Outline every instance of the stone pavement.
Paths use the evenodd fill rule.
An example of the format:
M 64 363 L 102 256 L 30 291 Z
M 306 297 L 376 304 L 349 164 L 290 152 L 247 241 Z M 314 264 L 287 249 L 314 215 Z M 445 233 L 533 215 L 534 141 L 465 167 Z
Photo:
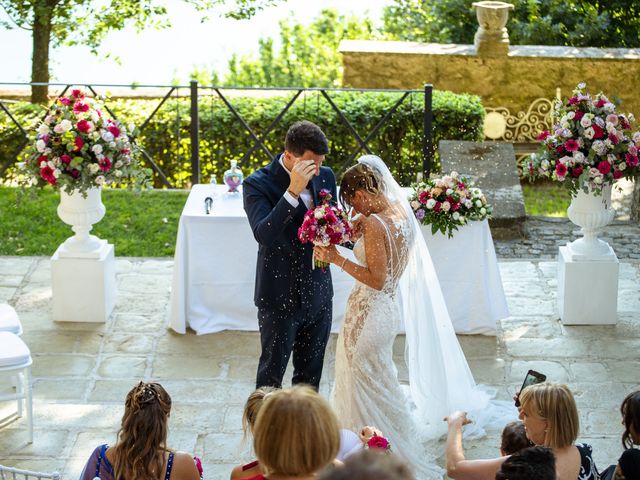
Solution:
M 58 470 L 68 479 L 77 478 L 90 452 L 99 443 L 114 441 L 127 391 L 142 378 L 159 380 L 173 397 L 174 405 L 170 421 L 170 446 L 195 453 L 203 458 L 206 479 L 227 479 L 232 465 L 252 458 L 240 445 L 242 404 L 252 388 L 259 347 L 258 335 L 254 332 L 226 332 L 198 337 L 192 333 L 183 336 L 167 331 L 164 325 L 171 280 L 172 261 L 167 259 L 117 259 L 118 300 L 113 317 L 104 325 L 52 322 L 51 315 L 50 259 L 42 257 L 4 257 L 0 259 L 0 302 L 10 302 L 19 312 L 25 331 L 23 337 L 34 355 L 35 443 L 27 446 L 25 420 L 10 418 L 16 403 L 0 403 L 0 464 L 46 471 Z M 621 450 L 619 405 L 625 394 L 640 387 L 640 261 L 628 260 L 621 263 L 618 325 L 605 327 L 563 326 L 554 313 L 556 290 L 555 261 L 500 261 L 500 269 L 512 317 L 500 322 L 497 337 L 469 336 L 459 338 L 477 382 L 496 387 L 500 399 L 510 399 L 529 367 L 544 372 L 552 380 L 568 383 L 577 398 L 581 421 L 580 439 L 593 444 L 596 462 L 602 467 L 617 458 Z M 497 455 L 500 432 L 490 432 L 489 437 L 465 444 L 469 458 Z M 327 396 L 333 376 L 335 334 L 328 349 L 321 393 Z M 402 367 L 403 337 L 398 338 L 395 351 L 401 378 L 406 381 L 406 370 Z

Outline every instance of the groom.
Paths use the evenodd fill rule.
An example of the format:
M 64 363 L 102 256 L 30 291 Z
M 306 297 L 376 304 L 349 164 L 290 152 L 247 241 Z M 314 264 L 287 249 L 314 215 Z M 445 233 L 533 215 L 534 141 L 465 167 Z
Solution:
M 261 354 L 257 372 L 256 387 L 267 386 L 282 387 L 282 380 L 292 351 L 294 371 L 292 384 L 309 384 L 318 389 L 322 372 L 324 353 L 331 329 L 333 289 L 329 269 L 312 268 L 313 247 L 298 240 L 297 233 L 306 211 L 319 204 L 318 194 L 323 189 L 329 190 L 336 199 L 336 179 L 330 168 L 321 166 L 329 150 L 327 138 L 318 126 L 308 121 L 301 121 L 293 124 L 286 133 L 284 153 L 277 155 L 269 165 L 260 169 L 245 179 L 243 186 L 244 207 L 255 238 L 259 244 L 257 260 L 254 301 L 258 309 L 258 319 L 261 341 Z

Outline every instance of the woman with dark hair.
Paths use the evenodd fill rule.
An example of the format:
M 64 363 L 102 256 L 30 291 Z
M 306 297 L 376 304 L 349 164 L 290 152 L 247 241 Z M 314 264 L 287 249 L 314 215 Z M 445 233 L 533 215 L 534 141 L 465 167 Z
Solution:
M 96 447 L 85 466 L 80 479 L 87 480 L 98 478 L 102 480 L 170 480 L 200 480 L 202 476 L 200 460 L 186 453 L 171 451 L 166 445 L 168 430 L 168 421 L 171 408 L 171 397 L 160 384 L 139 382 L 128 394 L 125 403 L 125 409 L 116 443 L 112 448 L 106 444 Z
M 602 473 L 601 479 L 606 480 L 636 480 L 640 479 L 640 451 L 637 447 L 640 443 L 640 389 L 626 396 L 621 405 L 620 410 L 625 430 L 622 435 L 622 445 L 625 450 L 619 459 L 616 465 L 612 465 Z

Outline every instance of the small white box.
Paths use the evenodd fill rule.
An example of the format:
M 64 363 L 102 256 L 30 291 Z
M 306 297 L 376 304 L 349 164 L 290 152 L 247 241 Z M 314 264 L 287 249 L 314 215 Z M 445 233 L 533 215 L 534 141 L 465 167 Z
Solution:
M 612 325 L 617 323 L 617 309 L 619 266 L 619 262 L 613 250 L 607 255 L 601 257 L 597 260 L 575 260 L 568 246 L 559 247 L 558 262 L 558 311 L 563 324 L 568 325 Z
M 57 321 L 80 322 L 106 322 L 115 306 L 116 294 L 114 246 L 105 242 L 101 248 L 99 258 L 78 258 L 60 257 L 58 248 L 51 259 L 53 310 L 53 319 Z

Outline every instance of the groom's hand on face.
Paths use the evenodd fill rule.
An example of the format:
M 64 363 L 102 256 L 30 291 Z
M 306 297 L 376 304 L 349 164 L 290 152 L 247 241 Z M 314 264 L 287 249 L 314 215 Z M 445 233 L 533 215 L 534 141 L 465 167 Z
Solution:
M 305 160 L 298 158 L 294 158 L 294 164 L 291 171 L 290 180 L 289 191 L 298 196 L 306 187 L 308 183 L 315 174 L 317 169 L 316 164 L 313 160 Z

